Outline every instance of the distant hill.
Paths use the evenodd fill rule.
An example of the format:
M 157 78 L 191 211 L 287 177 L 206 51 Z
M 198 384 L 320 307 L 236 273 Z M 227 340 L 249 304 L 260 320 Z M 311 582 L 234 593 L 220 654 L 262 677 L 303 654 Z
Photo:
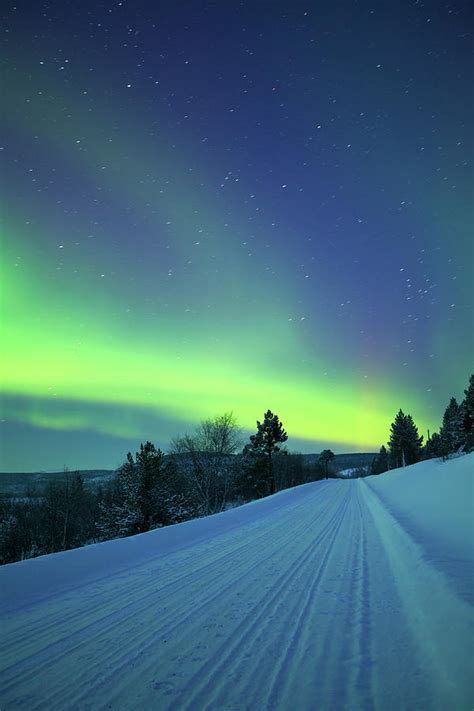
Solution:
M 114 477 L 115 470 L 80 470 L 82 471 L 58 472 L 11 473 L 4 472 L 0 472 L 0 495 L 9 496 L 23 496 L 26 489 L 34 491 L 42 489 L 49 481 L 63 481 L 66 477 L 79 473 L 83 477 L 85 486 L 89 489 L 96 489 L 100 484 L 108 481 Z
M 85 470 L 65 472 L 50 472 L 16 473 L 0 472 L 0 495 L 9 496 L 23 496 L 26 489 L 41 490 L 48 481 L 62 481 L 65 477 L 78 473 L 82 475 L 86 488 L 94 490 L 100 485 L 112 479 L 115 474 L 115 470 L 102 470 Z M 352 469 L 369 465 L 376 453 L 345 453 L 336 455 L 332 468 L 337 472 L 347 469 Z M 306 466 L 318 462 L 319 453 L 302 454 Z M 190 455 L 182 454 L 177 457 L 184 459 Z

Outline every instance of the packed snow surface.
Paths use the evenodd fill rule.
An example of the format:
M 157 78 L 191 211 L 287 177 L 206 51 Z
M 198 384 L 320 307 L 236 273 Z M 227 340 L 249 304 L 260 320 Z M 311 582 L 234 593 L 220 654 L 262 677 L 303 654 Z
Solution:
M 245 710 L 278 709 L 295 711 L 392 710 L 404 709 L 470 711 L 474 707 L 473 642 L 473 500 L 474 454 L 445 463 L 431 461 L 363 480 L 332 480 L 305 485 L 225 513 L 138 536 L 5 566 L 0 571 L 2 642 L 0 665 L 0 709 L 70 709 Z

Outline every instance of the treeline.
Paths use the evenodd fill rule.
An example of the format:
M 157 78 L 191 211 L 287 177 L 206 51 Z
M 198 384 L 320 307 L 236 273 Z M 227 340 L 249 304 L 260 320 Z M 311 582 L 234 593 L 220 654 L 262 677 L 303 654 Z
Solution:
M 96 524 L 99 519 L 100 503 L 102 492 L 93 493 L 85 488 L 83 478 L 77 474 L 66 475 L 62 480 L 49 482 L 39 491 L 32 489 L 26 490 L 22 498 L 0 497 L 0 560 L 2 564 L 77 547 L 96 540 Z
M 70 474 L 57 481 L 50 482 L 40 491 L 27 491 L 22 498 L 0 498 L 0 564 L 8 563 L 40 555 L 62 551 L 88 544 L 136 534 L 194 518 L 222 512 L 230 507 L 270 495 L 277 491 L 336 475 L 333 469 L 334 453 L 328 449 L 323 451 L 315 463 L 308 464 L 301 454 L 289 453 L 284 446 L 288 436 L 277 415 L 268 410 L 247 443 L 243 446 L 241 432 L 231 412 L 201 422 L 194 432 L 177 437 L 171 444 L 170 452 L 166 455 L 151 443 L 142 444 L 134 456 L 130 453 L 112 480 L 92 491 L 86 488 L 80 474 Z M 400 410 L 391 426 L 388 447 L 382 446 L 371 467 L 354 469 L 351 477 L 377 474 L 428 458 L 449 456 L 455 452 L 474 450 L 474 374 L 465 393 L 465 398 L 459 405 L 453 397 L 445 410 L 439 433 L 433 433 L 424 444 L 412 417 Z
M 427 441 L 423 443 L 424 437 L 419 435 L 418 429 L 411 415 L 406 415 L 400 408 L 391 427 L 388 448 L 383 445 L 380 449 L 379 454 L 374 458 L 369 474 L 379 474 L 395 468 L 402 467 L 427 459 L 436 458 L 446 459 L 453 454 L 474 451 L 474 373 L 470 378 L 468 386 L 464 392 L 465 398 L 459 405 L 456 398 L 452 397 L 445 410 L 439 432 L 428 434 Z
M 147 441 L 134 456 L 130 452 L 113 480 L 100 486 L 95 491 L 87 490 L 80 474 L 66 474 L 61 480 L 48 483 L 41 491 L 27 491 L 20 499 L 0 498 L 0 560 L 2 564 L 143 532 L 198 517 L 221 512 L 230 507 L 263 497 L 282 489 L 321 479 L 331 475 L 332 452 L 325 450 L 317 463 L 307 464 L 301 454 L 289 453 L 284 447 L 287 435 L 277 415 L 267 411 L 262 422 L 257 422 L 257 431 L 243 448 L 240 428 L 231 412 L 203 421 L 194 432 L 175 438 L 167 455 Z

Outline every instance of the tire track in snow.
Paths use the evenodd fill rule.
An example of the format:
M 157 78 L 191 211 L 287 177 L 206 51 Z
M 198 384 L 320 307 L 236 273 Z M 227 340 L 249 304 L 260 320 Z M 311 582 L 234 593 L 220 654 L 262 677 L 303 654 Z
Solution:
M 259 636 L 263 637 L 267 627 L 273 624 L 269 620 L 269 614 L 275 604 L 277 610 L 279 606 L 284 605 L 286 601 L 282 593 L 301 570 L 305 570 L 308 562 L 322 543 L 327 543 L 328 548 L 324 557 L 327 558 L 335 539 L 349 501 L 348 491 L 319 535 L 307 545 L 298 558 L 294 559 L 289 568 L 277 578 L 271 588 L 271 593 L 267 593 L 263 606 L 259 607 L 257 614 L 253 614 L 253 610 L 245 617 L 225 651 L 221 649 L 202 666 L 183 691 L 180 698 L 173 700 L 183 709 L 189 709 L 204 708 L 210 701 L 210 696 L 217 708 L 222 708 L 226 701 L 221 699 L 220 692 L 226 668 L 235 669 L 239 655 L 246 649 L 252 646 L 252 638 Z
M 134 651 L 138 657 L 161 635 L 169 635 L 172 629 L 176 627 L 176 619 L 180 620 L 177 626 L 184 626 L 202 608 L 206 607 L 219 597 L 225 594 L 230 587 L 235 584 L 235 577 L 226 587 L 220 584 L 222 573 L 222 561 L 230 556 L 236 556 L 239 563 L 238 570 L 242 571 L 236 580 L 245 579 L 250 571 L 259 567 L 268 554 L 267 548 L 274 546 L 285 539 L 287 529 L 280 519 L 276 524 L 269 527 L 265 526 L 262 533 L 241 546 L 232 546 L 212 563 L 216 573 L 215 577 L 212 581 L 207 577 L 202 575 L 203 567 L 181 576 L 165 587 L 170 589 L 185 582 L 205 580 L 201 583 L 208 590 L 210 582 L 219 582 L 218 589 L 203 598 L 198 607 L 190 609 L 189 596 L 183 600 L 182 609 L 171 606 L 169 613 L 156 628 L 156 621 L 153 617 L 149 620 L 151 633 L 144 639 L 142 631 L 135 626 L 136 634 L 127 636 L 124 640 L 127 653 L 122 666 L 127 665 L 133 657 Z M 51 664 L 60 660 L 64 654 L 70 655 L 82 646 L 89 646 L 105 633 L 110 634 L 115 630 L 119 632 L 124 622 L 123 607 L 117 613 L 117 619 L 114 626 L 110 626 L 111 616 L 107 615 L 102 619 L 103 628 L 97 629 L 97 621 L 90 623 L 72 635 L 63 645 L 64 639 L 57 644 L 54 655 L 48 654 L 48 648 L 34 655 L 28 660 L 22 660 L 20 667 L 16 665 L 10 669 L 10 687 L 7 682 L 3 687 L 4 693 L 14 686 L 19 674 L 25 682 L 25 663 L 31 662 L 30 672 L 33 677 L 48 669 Z M 140 592 L 140 597 L 127 617 L 132 618 L 145 609 L 147 600 L 157 594 L 162 593 L 163 589 L 152 591 L 144 596 Z M 244 554 L 247 549 L 254 549 L 258 539 L 269 544 L 261 549 L 261 557 L 250 567 Z M 115 650 L 109 654 L 101 655 L 101 667 L 114 660 L 114 673 L 117 673 Z M 300 508 L 301 503 L 296 507 L 291 507 L 285 514 L 285 519 L 294 520 L 294 508 Z M 69 643 L 79 634 L 84 637 L 79 643 L 73 646 Z M 272 539 L 268 535 L 274 532 L 280 535 Z M 137 595 L 137 590 L 132 586 L 131 595 Z M 318 492 L 318 497 L 324 500 L 323 492 Z M 105 680 L 102 670 L 99 675 Z M 203 558 L 208 558 L 209 552 Z M 217 544 L 222 541 L 216 539 Z
M 347 486 L 350 497 L 347 507 L 340 519 L 330 549 L 325 551 L 324 563 L 317 575 L 317 580 L 308 581 L 309 595 L 301 598 L 302 614 L 295 615 L 295 624 L 289 641 L 282 637 L 282 653 L 276 661 L 278 668 L 272 688 L 260 708 L 271 709 L 291 708 L 296 697 L 302 708 L 342 709 L 346 708 L 373 711 L 372 705 L 370 631 L 367 627 L 369 613 L 367 551 L 364 523 L 356 481 Z M 306 686 L 294 680 L 312 680 Z M 322 704 L 316 699 L 325 699 Z
M 369 568 L 369 552 L 367 540 L 366 524 L 360 497 L 360 480 L 358 480 L 354 489 L 357 511 L 359 533 L 358 558 L 357 568 L 359 573 L 357 580 L 355 597 L 357 604 L 355 612 L 357 634 L 354 639 L 358 658 L 358 663 L 354 670 L 352 678 L 352 686 L 358 699 L 362 701 L 364 711 L 375 711 L 373 703 L 372 670 L 372 656 L 371 637 L 372 631 L 370 589 Z
M 199 619 L 198 612 L 207 610 L 211 603 L 218 602 L 222 597 L 224 607 L 227 607 L 223 593 L 226 593 L 238 587 L 239 584 L 244 583 L 244 588 L 248 588 L 249 574 L 253 571 L 257 571 L 257 580 L 261 577 L 262 561 L 269 561 L 268 551 L 262 558 L 256 561 L 250 566 L 247 560 L 245 572 L 236 578 L 234 575 L 235 569 L 231 572 L 231 576 L 226 586 L 218 590 L 215 594 L 196 605 L 186 617 L 177 622 L 173 621 L 166 630 L 155 631 L 150 637 L 149 641 L 142 643 L 136 647 L 136 656 L 132 657 L 128 654 L 121 664 L 115 663 L 110 675 L 101 680 L 102 685 L 109 682 L 112 677 L 120 674 L 121 669 L 129 665 L 131 659 L 139 659 L 155 642 L 156 638 L 164 634 L 169 638 L 180 628 L 186 628 L 188 623 L 193 626 L 193 619 Z M 247 611 L 244 619 L 255 618 L 254 610 L 261 607 L 261 599 L 253 602 L 251 611 Z M 152 667 L 157 664 L 155 659 L 146 667 L 141 667 L 140 672 L 141 676 L 146 677 Z M 294 529 L 295 538 L 297 542 L 297 534 L 307 526 L 307 520 L 303 518 L 298 529 Z M 270 551 L 279 551 L 278 540 L 269 541 Z M 219 648 L 215 655 L 218 660 L 222 658 L 223 649 Z M 285 530 L 282 540 L 287 539 L 288 532 Z M 172 707 L 176 708 L 177 701 L 173 700 Z M 202 677 L 202 667 L 197 675 Z M 199 629 L 196 629 L 195 635 L 199 635 Z M 228 647 L 228 643 L 226 640 L 223 646 Z M 215 663 L 207 661 L 212 667 Z M 306 501 L 306 507 L 312 502 Z M 263 601 L 267 596 L 266 592 L 263 596 Z M 188 691 L 183 695 L 187 696 Z M 193 636 L 192 632 L 188 636 Z
M 350 502 L 349 494 L 346 498 L 346 505 L 343 511 L 339 511 L 339 520 L 335 523 L 331 540 L 323 554 L 319 567 L 304 595 L 301 595 L 302 599 L 298 601 L 297 612 L 294 629 L 289 639 L 282 655 L 279 659 L 271 687 L 264 702 L 266 708 L 277 708 L 279 701 L 283 696 L 284 688 L 289 677 L 291 667 L 295 665 L 295 661 L 298 657 L 298 649 L 301 639 L 304 626 L 308 619 L 316 596 L 323 580 L 330 559 L 334 552 L 334 545 L 344 521 Z
M 359 664 L 359 653 L 357 616 L 359 604 L 359 587 L 361 583 L 360 553 L 360 521 L 354 482 L 345 482 L 341 485 L 348 491 L 349 503 L 335 539 L 332 553 L 329 557 L 318 587 L 318 594 L 314 596 L 307 612 L 306 624 L 301 627 L 293 654 L 290 658 L 285 678 L 268 708 L 291 708 L 296 698 L 303 709 L 317 708 L 326 711 L 348 708 L 359 708 L 354 702 L 354 678 L 353 667 Z
M 367 711 L 374 709 L 373 700 L 373 683 L 372 666 L 374 662 L 373 655 L 373 649 L 371 644 L 373 631 L 373 623 L 371 615 L 371 600 L 372 596 L 370 582 L 369 555 L 368 538 L 366 532 L 366 525 L 359 499 L 360 514 L 361 516 L 363 537 L 362 541 L 363 559 L 363 604 L 362 608 L 365 619 L 361 620 L 362 638 L 362 657 L 366 663 L 360 665 L 357 680 L 359 686 L 368 684 L 366 701 Z M 367 676 L 367 663 L 370 663 L 370 672 Z
M 158 570 L 167 565 L 169 570 L 171 566 L 166 555 L 157 559 L 157 563 L 152 559 L 147 561 L 132 569 L 131 574 L 121 571 L 117 575 L 117 580 L 120 596 L 117 600 L 117 609 L 123 609 L 128 599 L 136 598 L 136 583 L 135 576 L 144 574 L 139 571 L 145 570 L 151 578 L 154 573 L 154 564 Z M 28 629 L 24 634 L 16 634 L 14 641 L 16 651 L 21 652 L 20 644 L 25 643 L 30 644 L 32 637 L 37 637 L 43 640 L 49 629 L 58 635 L 58 617 L 57 608 L 53 606 L 53 611 L 40 617 L 36 625 L 31 623 L 27 625 L 20 619 L 19 627 Z M 211 544 L 196 544 L 200 551 L 196 557 L 195 547 L 183 562 L 189 560 L 194 568 L 199 568 L 200 561 L 205 561 L 198 572 L 204 572 L 208 568 L 219 563 L 227 557 L 228 553 L 222 554 L 218 553 L 214 559 L 209 562 L 209 548 L 216 548 L 217 537 Z M 72 602 L 73 609 L 67 611 L 67 635 L 71 634 L 71 622 L 82 619 L 86 610 L 89 615 L 96 610 L 100 613 L 104 605 L 99 594 L 99 602 L 94 604 L 80 605 L 75 596 Z M 270 525 L 269 529 L 278 531 L 283 526 L 285 518 L 291 519 L 294 515 L 295 510 L 302 506 L 302 501 L 288 507 L 283 512 L 284 518 L 281 522 L 278 515 Z M 156 591 L 181 583 L 185 583 L 188 578 L 194 575 L 197 571 L 193 570 L 167 582 L 163 587 Z M 104 580 L 92 581 L 89 585 L 81 586 L 78 590 L 100 588 L 104 585 Z M 253 546 L 250 539 L 240 547 L 241 552 Z M 266 538 L 269 531 L 263 530 L 254 541 Z M 242 537 L 247 534 L 247 526 L 238 529 L 238 534 Z M 248 523 L 249 530 L 258 526 L 260 521 Z M 19 615 L 24 614 L 26 620 L 31 610 L 29 609 Z M 174 555 L 178 556 L 184 555 L 184 551 L 177 551 Z M 5 648 L 8 657 L 11 653 L 11 649 Z M 151 581 L 148 587 L 154 587 L 156 583 Z M 230 536 L 228 532 L 221 535 L 224 538 Z M 67 591 L 66 597 L 71 597 L 71 592 Z M 6 615 L 7 620 L 12 617 L 11 613 Z M 35 609 L 32 614 L 37 617 Z M 235 532 L 231 530 L 230 535 Z
M 205 587 L 221 579 L 222 571 L 222 564 L 231 555 L 242 556 L 242 565 L 245 566 L 245 554 L 247 550 L 253 549 L 258 542 L 267 540 L 269 532 L 284 533 L 285 522 L 278 521 L 268 529 L 264 529 L 256 538 L 252 538 L 241 545 L 232 547 L 209 562 L 209 553 L 207 549 L 201 553 L 197 566 L 190 572 L 179 574 L 159 588 L 154 580 L 144 587 L 140 587 L 140 594 L 137 600 L 137 583 L 143 582 L 135 579 L 137 570 L 133 570 L 131 582 L 126 577 L 122 586 L 119 578 L 113 601 L 113 610 L 111 611 L 108 597 L 104 605 L 99 594 L 99 601 L 94 607 L 84 606 L 71 618 L 80 622 L 78 629 L 71 630 L 70 624 L 71 616 L 67 614 L 64 631 L 65 636 L 45 645 L 45 636 L 49 630 L 55 631 L 55 620 L 58 624 L 58 614 L 57 610 L 51 614 L 44 626 L 42 617 L 36 628 L 28 625 L 28 632 L 21 637 L 13 636 L 9 644 L 4 645 L 4 656 L 7 660 L 11 656 L 13 647 L 16 654 L 22 654 L 21 642 L 31 643 L 31 639 L 38 639 L 41 656 L 52 654 L 43 661 L 45 665 L 53 662 L 67 652 L 75 651 L 76 647 L 70 647 L 66 651 L 62 648 L 65 638 L 69 641 L 77 637 L 85 636 L 84 642 L 88 643 L 109 628 L 109 623 L 118 613 L 123 621 L 125 609 L 132 617 L 148 601 L 158 595 L 162 595 L 178 586 L 183 586 L 195 579 L 205 579 Z M 21 660 L 23 675 L 27 670 L 29 660 L 36 673 L 42 668 L 37 666 L 39 652 L 35 651 Z M 4 667 L 1 674 L 5 674 L 4 689 L 8 689 L 8 673 L 15 680 L 18 670 L 15 664 Z M 303 505 L 299 503 L 296 507 L 292 507 L 287 512 L 287 518 L 292 519 L 294 515 L 293 509 Z M 96 634 L 92 637 L 86 635 L 93 627 Z M 208 578 L 209 570 L 213 570 L 214 578 Z M 84 625 L 84 616 L 86 612 L 88 622 Z M 199 561 L 208 561 L 203 564 L 199 567 Z M 189 601 L 184 602 L 186 608 Z M 95 617 L 93 612 L 99 612 Z
M 473 612 L 451 589 L 450 582 L 429 565 L 422 550 L 378 499 L 364 480 L 322 483 L 293 505 L 209 540 L 169 554 L 165 561 L 152 559 L 132 568 L 127 578 L 122 569 L 109 580 L 98 580 L 20 612 L 17 619 L 8 620 L 9 636 L 18 632 L 22 640 L 17 663 L 9 666 L 9 690 L 2 689 L 2 708 L 35 711 L 80 711 L 156 709 L 160 711 L 263 711 L 296 709 L 300 711 L 391 711 L 402 707 L 427 711 L 470 710 L 470 661 L 465 651 Z M 27 636 L 32 628 L 38 639 L 30 646 Z M 62 620 L 72 610 L 73 622 Z M 45 610 L 49 612 L 45 622 L 39 619 Z M 54 640 L 57 624 L 61 638 Z M 6 640 L 14 652 L 14 639 Z

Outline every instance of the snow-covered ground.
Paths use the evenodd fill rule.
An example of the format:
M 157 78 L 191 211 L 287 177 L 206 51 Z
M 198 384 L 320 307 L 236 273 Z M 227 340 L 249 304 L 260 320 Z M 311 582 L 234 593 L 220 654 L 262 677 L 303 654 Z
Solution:
M 411 710 L 471 711 L 474 706 L 473 633 L 473 498 L 474 454 L 445 463 L 430 461 L 375 477 L 348 481 L 331 480 L 305 485 L 225 513 L 134 537 L 5 566 L 0 569 L 1 610 L 0 709 L 68 709 L 247 710 L 279 709 L 292 711 Z

